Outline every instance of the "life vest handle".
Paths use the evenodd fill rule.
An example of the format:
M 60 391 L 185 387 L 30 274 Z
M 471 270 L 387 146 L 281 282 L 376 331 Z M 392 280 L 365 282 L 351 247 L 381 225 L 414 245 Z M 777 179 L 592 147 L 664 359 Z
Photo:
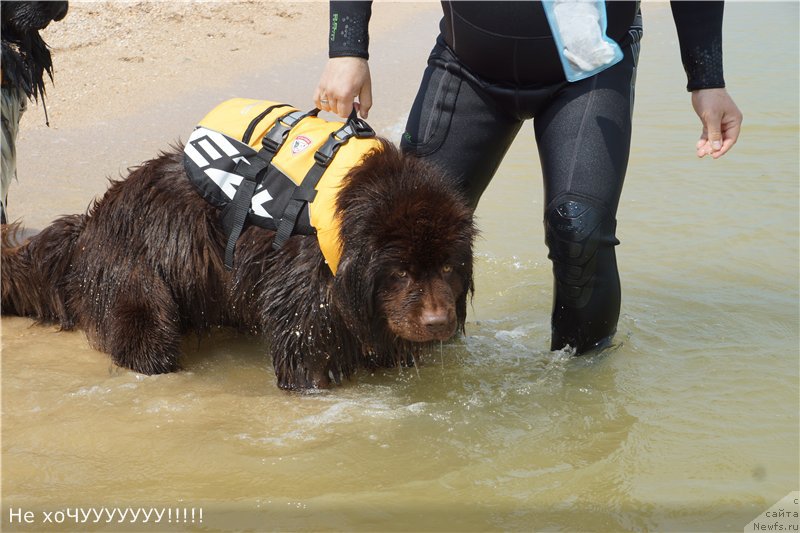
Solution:
M 348 124 L 350 124 L 353 129 L 354 135 L 358 138 L 369 138 L 375 136 L 375 132 L 364 119 L 358 118 L 355 106 L 348 117 Z
M 352 129 L 354 136 L 358 138 L 370 138 L 375 136 L 376 134 L 370 125 L 364 120 L 357 116 L 357 112 L 354 106 L 346 122 Z M 314 114 L 311 116 L 317 116 L 321 109 L 315 107 L 309 114 Z
M 375 136 L 374 130 L 364 121 L 358 118 L 354 109 L 347 121 L 342 127 L 331 133 L 326 141 L 314 154 L 315 164 L 311 167 L 295 190 L 279 222 L 272 244 L 273 250 L 278 250 L 286 243 L 292 234 L 303 206 L 313 201 L 316 194 L 316 187 L 339 148 L 353 137 L 362 138 Z M 315 114 L 319 112 L 318 107 L 308 114 Z

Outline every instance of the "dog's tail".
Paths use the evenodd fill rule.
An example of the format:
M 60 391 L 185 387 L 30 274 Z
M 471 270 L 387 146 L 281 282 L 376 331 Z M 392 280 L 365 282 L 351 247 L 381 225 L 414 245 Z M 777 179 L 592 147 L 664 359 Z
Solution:
M 68 215 L 60 218 L 36 235 L 22 242 L 18 238 L 21 228 L 19 223 L 3 225 L 1 230 L 0 291 L 2 295 L 0 310 L 4 314 L 12 314 L 31 317 L 43 322 L 58 322 L 64 330 L 73 327 L 74 322 L 67 305 L 66 280 L 72 262 L 75 244 L 85 225 L 87 215 Z

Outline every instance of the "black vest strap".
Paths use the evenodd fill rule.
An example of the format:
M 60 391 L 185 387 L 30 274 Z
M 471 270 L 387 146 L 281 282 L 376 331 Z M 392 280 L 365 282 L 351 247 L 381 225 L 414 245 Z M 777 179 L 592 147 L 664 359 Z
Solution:
M 230 270 L 233 265 L 233 257 L 236 243 L 242 231 L 251 206 L 252 198 L 256 188 L 258 175 L 269 166 L 269 161 L 262 156 L 263 149 L 252 160 L 249 165 L 243 157 L 235 166 L 234 172 L 243 177 L 231 202 L 226 206 L 221 215 L 223 228 L 228 237 L 225 254 L 225 265 Z
M 276 104 L 269 107 L 254 118 L 250 123 L 242 136 L 242 143 L 249 144 L 252 136 L 257 125 L 270 113 L 274 110 L 279 108 L 286 107 L 290 106 L 287 104 Z
M 253 157 L 249 161 L 243 158 L 235 166 L 234 173 L 243 177 L 232 200 L 221 213 L 222 225 L 227 237 L 225 256 L 225 265 L 228 270 L 232 269 L 236 243 L 241 234 L 249 212 L 256 187 L 262 178 L 272 159 L 285 141 L 291 128 L 298 122 L 307 116 L 316 114 L 309 113 L 303 114 L 296 110 L 281 117 L 264 137 L 262 141 L 262 149 Z
M 354 110 L 351 114 L 346 124 L 338 130 L 330 134 L 328 139 L 317 151 L 314 156 L 315 163 L 304 177 L 302 182 L 295 190 L 290 201 L 285 210 L 278 226 L 272 246 L 273 250 L 277 250 L 283 246 L 292 234 L 297 222 L 298 217 L 304 205 L 313 201 L 316 195 L 316 186 L 341 145 L 345 144 L 351 137 L 369 137 L 375 135 L 373 130 L 363 121 L 357 118 Z
M 262 140 L 262 149 L 253 157 L 248 160 L 240 159 L 233 172 L 243 177 L 232 200 L 222 212 L 222 224 L 227 237 L 225 256 L 225 264 L 228 269 L 232 268 L 236 243 L 241 234 L 251 207 L 253 194 L 264 176 L 273 158 L 284 143 L 290 130 L 301 120 L 309 116 L 317 116 L 320 110 L 315 108 L 304 114 L 298 111 L 287 113 L 278 119 Z M 275 251 L 281 248 L 293 233 L 299 215 L 306 204 L 313 202 L 316 195 L 316 187 L 340 146 L 345 143 L 352 137 L 373 137 L 375 133 L 366 122 L 358 118 L 354 109 L 345 125 L 331 134 L 324 144 L 314 155 L 315 163 L 294 191 L 290 200 L 278 224 L 272 247 Z M 266 116 L 266 112 L 258 117 Z M 252 125 L 258 122 L 254 120 Z

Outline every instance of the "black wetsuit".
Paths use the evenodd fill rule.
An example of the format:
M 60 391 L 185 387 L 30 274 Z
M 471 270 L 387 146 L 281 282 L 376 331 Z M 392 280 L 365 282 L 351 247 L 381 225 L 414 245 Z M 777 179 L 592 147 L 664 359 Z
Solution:
M 617 208 L 628 161 L 636 68 L 642 32 L 638 1 L 607 1 L 608 34 L 624 51 L 624 60 L 592 77 L 573 83 L 567 83 L 541 3 L 530 1 L 442 1 L 444 12 L 438 39 L 432 51 L 401 142 L 403 150 L 430 159 L 458 177 L 474 206 L 478 201 L 524 121 L 532 117 L 544 180 L 545 202 L 545 237 L 555 277 L 551 349 L 573 346 L 579 354 L 609 342 L 615 332 L 620 309 L 620 285 L 614 249 Z M 723 2 L 676 2 L 671 3 L 689 90 L 723 87 L 721 40 Z M 368 58 L 368 24 L 372 3 L 331 1 L 330 57 L 353 56 Z

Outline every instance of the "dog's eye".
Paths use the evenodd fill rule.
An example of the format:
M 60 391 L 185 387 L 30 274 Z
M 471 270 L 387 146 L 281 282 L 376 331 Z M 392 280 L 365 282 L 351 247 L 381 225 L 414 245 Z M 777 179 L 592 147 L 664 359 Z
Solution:
M 450 265 L 444 265 L 442 268 L 442 272 L 446 274 L 450 273 L 453 271 L 453 267 Z
M 408 272 L 404 270 L 398 270 L 393 274 L 398 278 L 405 278 L 408 276 Z

